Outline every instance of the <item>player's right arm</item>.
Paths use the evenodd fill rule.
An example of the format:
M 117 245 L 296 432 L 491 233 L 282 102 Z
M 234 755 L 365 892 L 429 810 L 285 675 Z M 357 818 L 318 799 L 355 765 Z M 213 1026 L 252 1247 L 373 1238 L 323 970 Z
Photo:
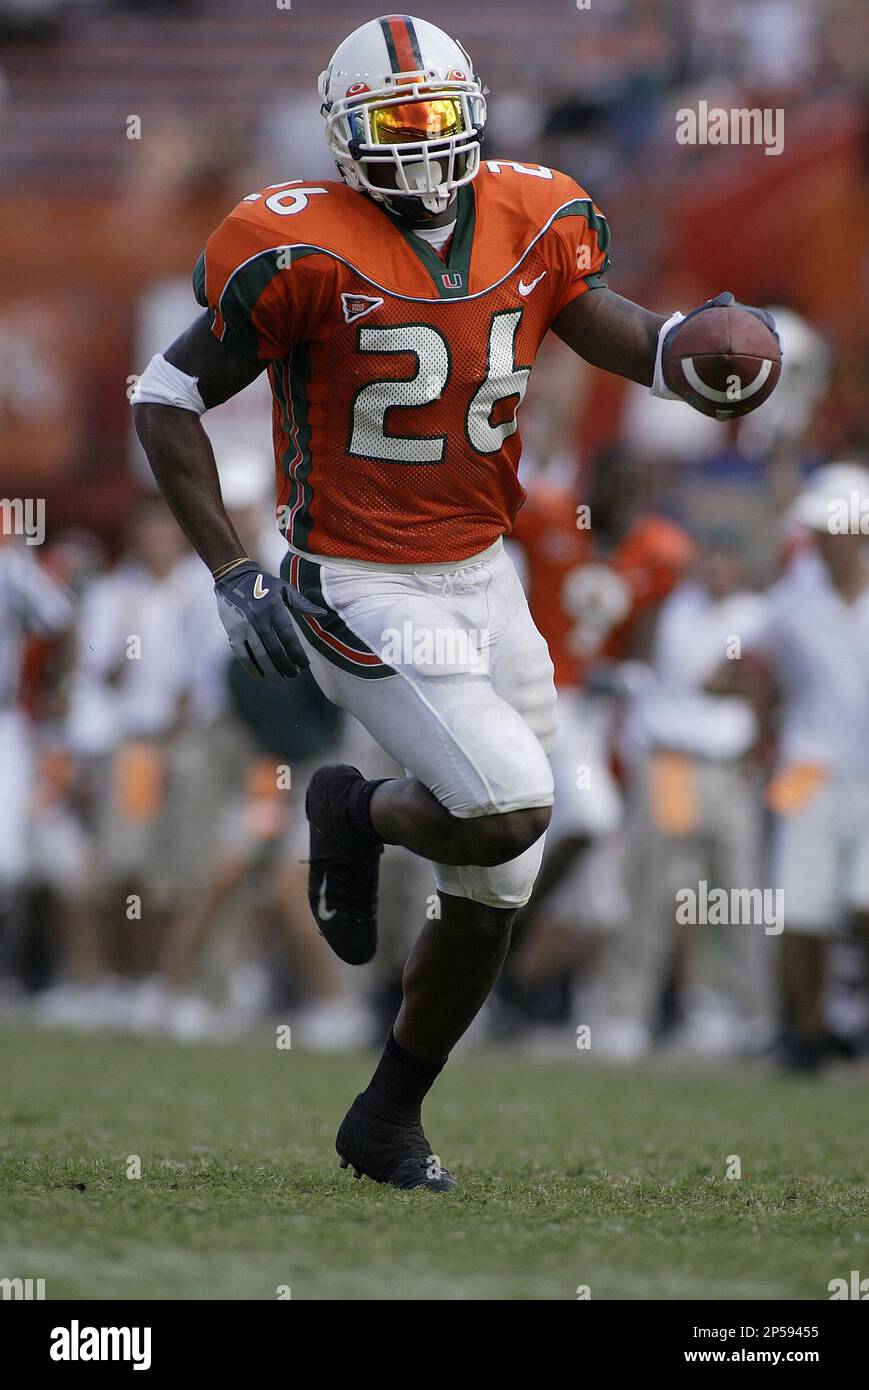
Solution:
M 267 199 L 264 192 L 247 196 L 209 237 L 193 276 L 194 293 L 206 312 L 162 354 L 152 360 L 132 394 L 136 428 L 163 496 L 199 554 L 213 572 L 243 556 L 243 550 L 223 507 L 212 449 L 198 417 L 206 410 L 225 401 L 249 385 L 269 363 L 287 358 L 295 344 L 308 340 L 322 316 L 333 292 L 334 265 L 330 257 L 305 254 L 297 265 L 295 249 L 283 242 L 291 213 L 293 234 L 305 239 L 301 230 L 313 193 L 326 194 L 323 188 L 301 189 L 295 181 Z
M 244 389 L 270 362 L 286 359 L 294 344 L 306 340 L 321 317 L 329 290 L 321 259 L 313 256 L 289 274 L 293 253 L 279 238 L 260 194 L 247 197 L 210 237 L 194 274 L 194 293 L 206 311 L 168 350 L 152 359 L 133 392 L 135 426 L 160 489 L 179 524 L 213 574 L 218 610 L 233 651 L 249 674 L 277 683 L 310 664 L 296 635 L 291 610 L 323 614 L 280 577 L 265 573 L 245 551 L 224 508 L 213 452 L 199 416 Z M 309 196 L 294 186 L 283 196 L 282 212 L 306 208 Z
M 310 665 L 297 636 L 289 610 L 322 613 L 280 577 L 266 573 L 245 552 L 223 504 L 213 449 L 200 420 L 200 411 L 221 403 L 245 388 L 265 367 L 266 361 L 239 356 L 214 336 L 208 314 L 201 317 L 152 365 L 142 393 L 163 398 L 134 400 L 134 423 L 161 493 L 187 536 L 213 574 L 218 611 L 233 652 L 250 675 L 277 684 Z M 174 391 L 180 404 L 168 403 Z
M 136 430 L 160 490 L 187 537 L 212 573 L 246 554 L 224 508 L 213 451 L 197 410 L 190 403 L 185 406 L 134 400 L 133 412 Z M 213 335 L 206 313 L 202 315 L 163 354 L 164 360 L 190 380 L 189 390 L 198 392 L 205 410 L 221 403 L 247 387 L 263 371 L 267 362 L 238 356 Z M 179 383 L 179 400 L 185 384 Z

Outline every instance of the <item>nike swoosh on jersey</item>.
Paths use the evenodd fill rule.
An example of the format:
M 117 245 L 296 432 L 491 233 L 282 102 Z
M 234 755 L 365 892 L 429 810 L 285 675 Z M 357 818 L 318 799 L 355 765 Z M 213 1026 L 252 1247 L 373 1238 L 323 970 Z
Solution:
M 548 272 L 544 270 L 541 274 L 532 281 L 527 286 L 521 277 L 518 284 L 518 290 L 521 296 L 525 297 L 530 294 L 537 285 Z
M 258 573 L 253 589 L 253 597 L 256 599 L 260 599 L 266 596 L 270 591 L 270 589 L 263 587 L 263 575 Z
M 327 874 L 324 873 L 323 879 L 320 886 L 317 911 L 318 919 L 325 922 L 331 920 L 337 914 L 337 909 L 329 909 L 326 900 L 326 890 Z

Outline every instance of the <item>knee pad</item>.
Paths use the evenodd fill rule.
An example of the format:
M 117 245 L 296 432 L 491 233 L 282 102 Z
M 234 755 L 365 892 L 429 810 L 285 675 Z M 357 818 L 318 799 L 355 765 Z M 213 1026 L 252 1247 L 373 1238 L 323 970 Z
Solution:
M 508 910 L 522 908 L 529 900 L 541 863 L 546 838 L 544 834 L 522 854 L 504 864 L 487 867 L 467 865 L 459 866 L 434 864 L 437 889 L 445 893 L 495 908 Z

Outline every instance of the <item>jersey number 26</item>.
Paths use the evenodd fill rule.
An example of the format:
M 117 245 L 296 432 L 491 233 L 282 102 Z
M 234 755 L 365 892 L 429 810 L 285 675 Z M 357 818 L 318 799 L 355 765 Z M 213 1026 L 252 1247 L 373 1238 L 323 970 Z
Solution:
M 403 464 L 436 464 L 445 460 L 447 434 L 403 435 L 388 430 L 388 412 L 393 408 L 426 406 L 441 399 L 451 377 L 450 349 L 444 334 L 429 324 L 411 324 L 378 328 L 360 327 L 356 344 L 359 352 L 375 354 L 401 353 L 414 355 L 417 369 L 411 378 L 375 380 L 359 389 L 352 403 L 350 431 L 347 450 L 351 456 Z M 523 310 L 494 312 L 489 328 L 486 376 L 468 402 L 464 417 L 465 436 L 472 449 L 483 455 L 494 454 L 517 429 L 516 414 L 525 394 L 531 367 L 515 365 L 515 341 Z M 493 425 L 490 420 L 496 403 L 516 396 L 517 404 L 511 416 Z

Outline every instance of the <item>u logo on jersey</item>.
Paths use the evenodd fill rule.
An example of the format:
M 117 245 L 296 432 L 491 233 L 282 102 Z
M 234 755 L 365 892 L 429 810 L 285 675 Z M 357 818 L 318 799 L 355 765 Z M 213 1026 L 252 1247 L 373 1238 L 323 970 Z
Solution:
M 383 298 L 344 292 L 341 297 L 345 321 L 348 324 L 364 316 L 383 304 Z
M 462 288 L 464 282 L 462 273 L 456 271 L 452 271 L 441 275 L 441 281 L 445 288 L 456 290 Z

